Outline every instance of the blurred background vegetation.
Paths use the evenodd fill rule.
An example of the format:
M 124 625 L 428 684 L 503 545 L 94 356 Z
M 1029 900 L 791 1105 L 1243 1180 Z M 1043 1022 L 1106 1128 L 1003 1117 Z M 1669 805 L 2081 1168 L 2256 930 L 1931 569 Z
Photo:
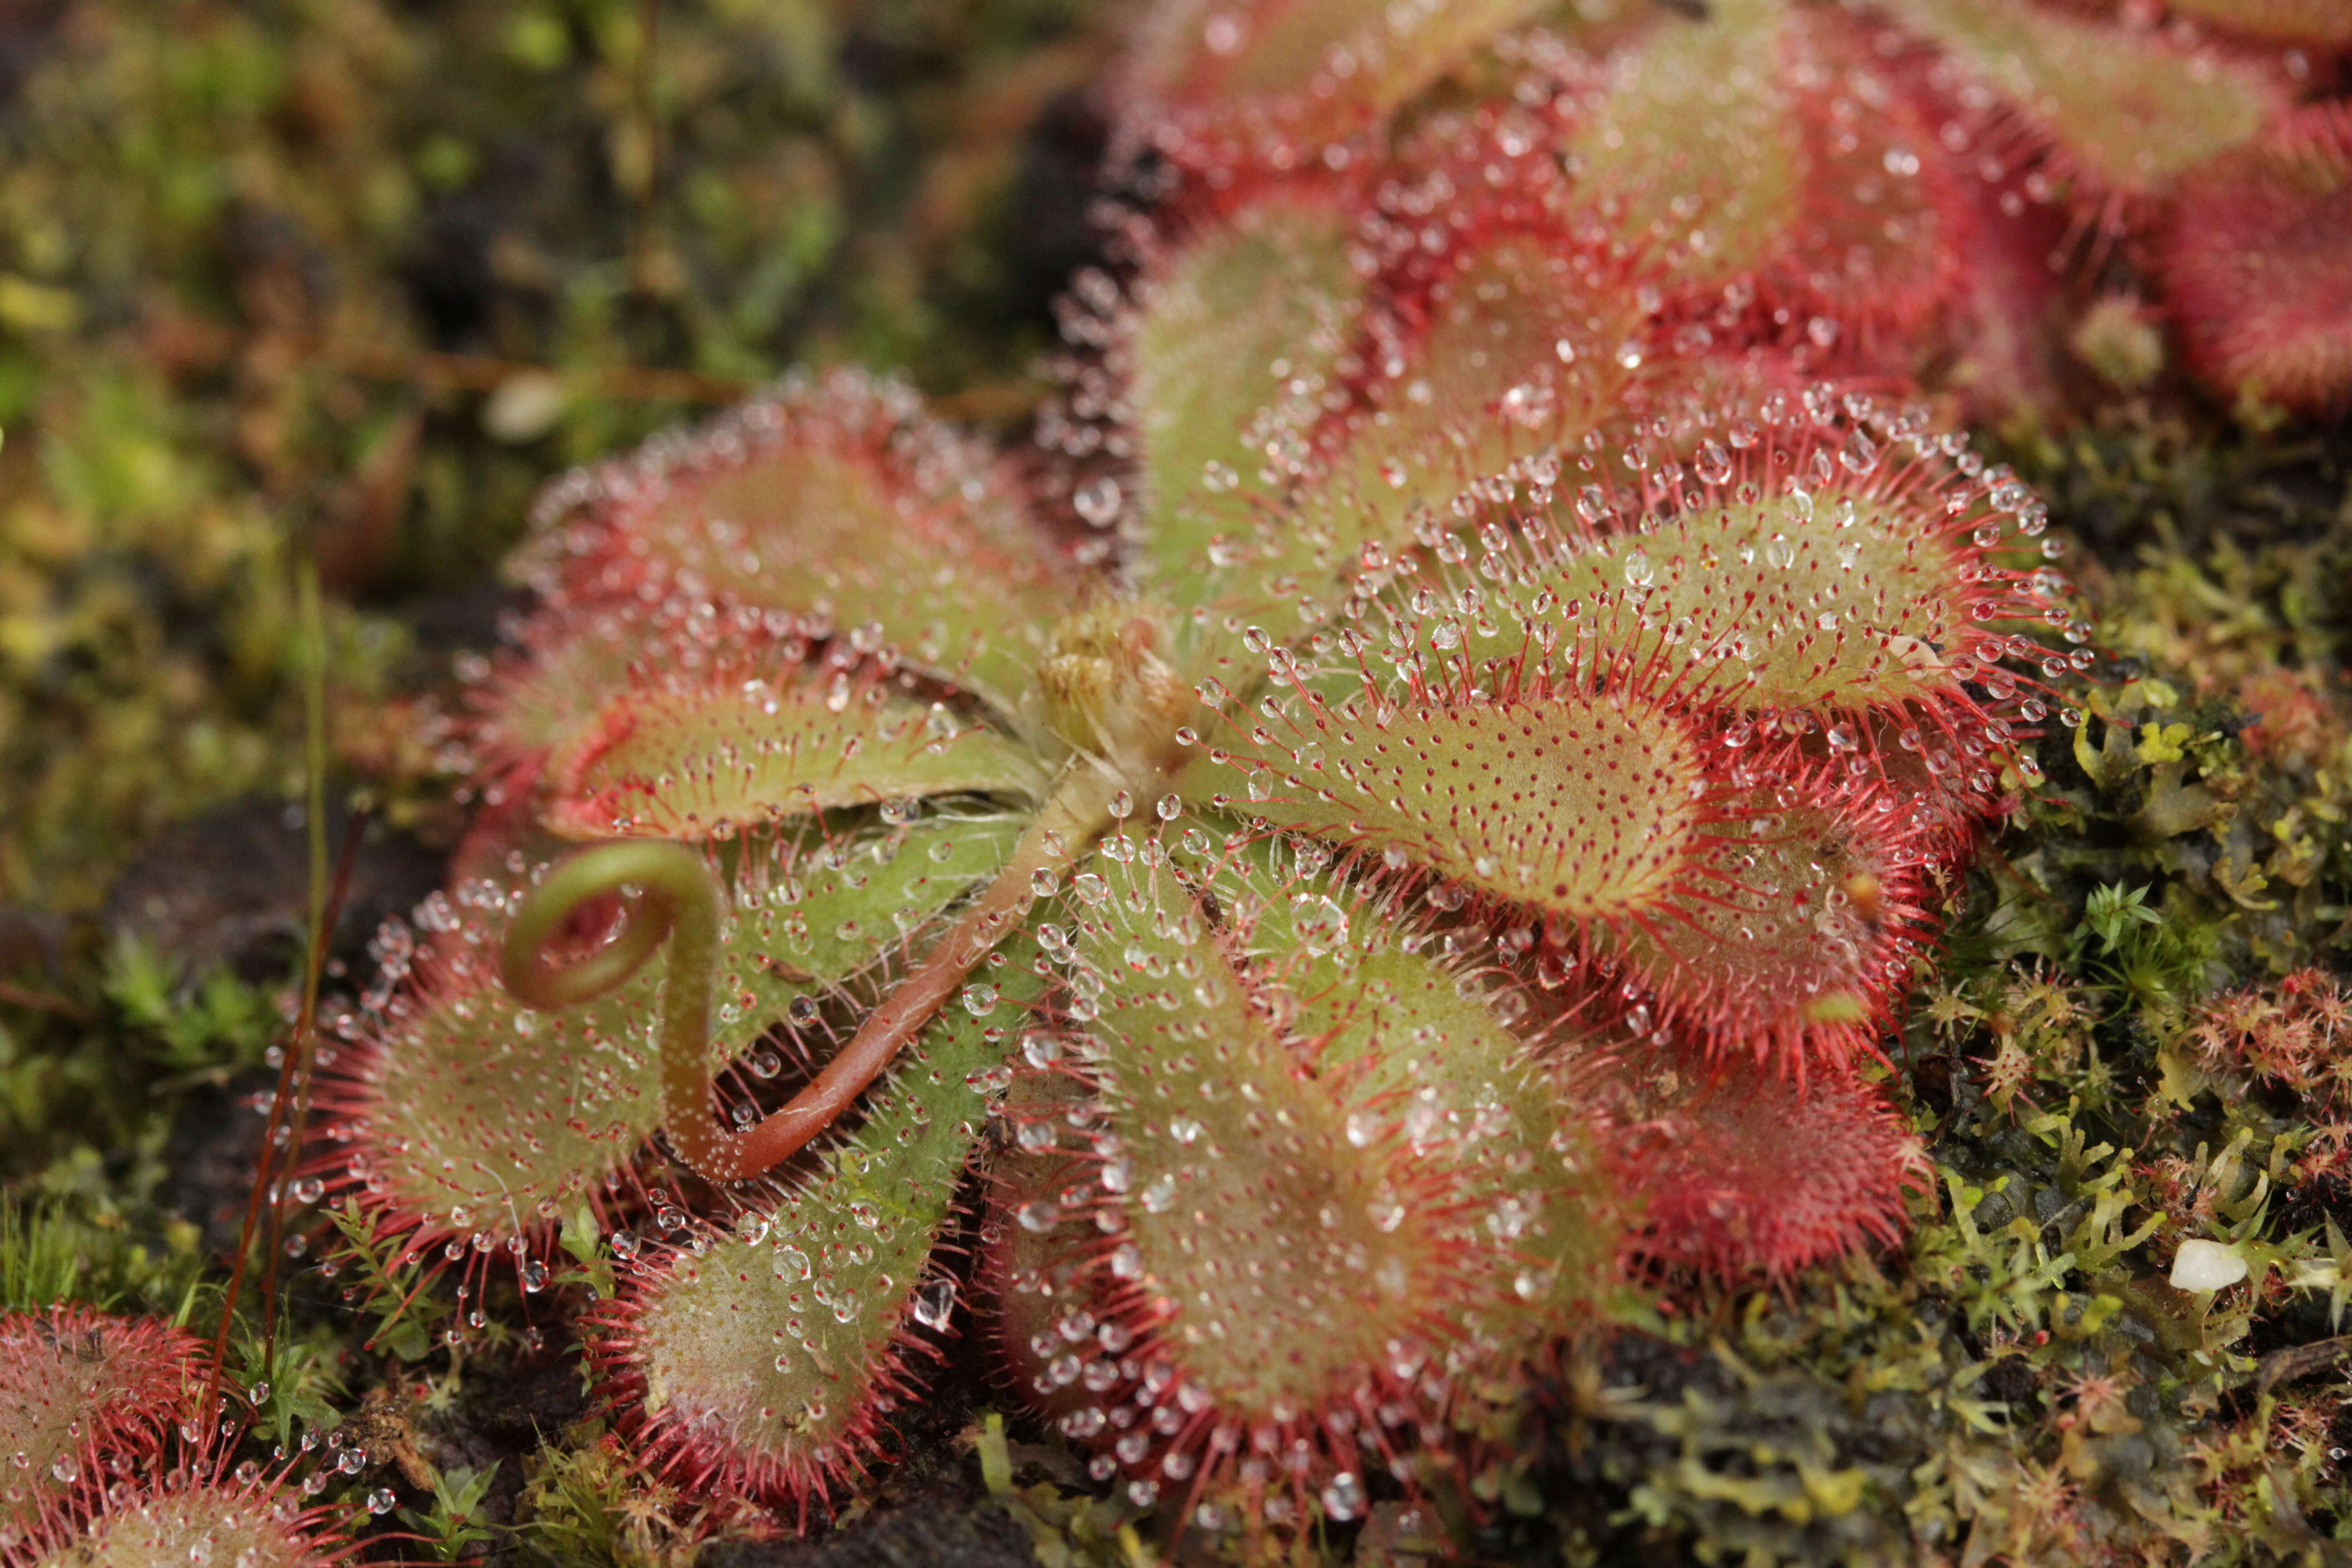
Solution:
M 294 563 L 313 552 L 329 592 L 337 763 L 373 779 L 397 823 L 433 838 L 429 807 L 399 797 L 434 771 L 429 717 L 412 710 L 464 652 L 493 642 L 499 603 L 492 576 L 541 482 L 804 361 L 902 368 L 958 416 L 1003 428 L 1022 419 L 1052 296 L 1087 246 L 1086 185 L 1101 138 L 1078 94 L 1107 43 L 1089 0 L 19 0 L 0 8 L 0 906 L 92 910 L 152 833 L 224 802 L 300 793 Z

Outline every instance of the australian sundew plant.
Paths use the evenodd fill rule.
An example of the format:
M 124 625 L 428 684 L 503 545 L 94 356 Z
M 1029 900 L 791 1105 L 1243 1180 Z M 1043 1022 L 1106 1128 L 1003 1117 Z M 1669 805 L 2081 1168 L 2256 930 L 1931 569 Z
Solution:
M 2172 759 L 2095 688 L 2093 634 L 2042 499 L 1969 437 L 1967 418 L 2054 416 L 2105 364 L 2076 328 L 2178 333 L 2189 367 L 2229 397 L 2324 411 L 2351 388 L 2352 137 L 2326 90 L 2346 36 L 2329 5 L 1894 0 L 1889 5 L 1168 4 L 1111 74 L 1103 260 L 1070 281 L 1051 397 L 1017 451 L 953 431 L 902 384 L 853 369 L 794 374 L 733 411 L 554 483 L 513 566 L 531 602 L 509 650 L 476 680 L 461 744 L 474 822 L 446 890 L 376 940 L 383 970 L 321 1058 L 317 1133 L 291 1194 L 332 1206 L 348 1267 L 393 1325 L 425 1313 L 450 1349 L 577 1326 L 604 1414 L 649 1484 L 778 1529 L 820 1525 L 887 1468 L 904 1413 L 958 1341 L 987 1346 L 1010 1405 L 1083 1453 L 1088 1479 L 1152 1540 L 1247 1558 L 1340 1535 L 1380 1506 L 1464 1538 L 1518 1506 L 1494 1469 L 1517 1394 L 1565 1385 L 1564 1349 L 1733 1283 L 1788 1291 L 1821 1265 L 1861 1269 L 1938 1205 L 1939 1176 L 1889 1081 L 1897 1034 L 1945 979 L 1947 928 L 1989 833 L 2035 808 L 2051 757 Z M 247 1498 L 194 1481 L 90 1513 L 93 1563 L 171 1557 L 190 1507 Z M 2037 1218 L 2113 1222 L 2079 1141 L 2072 1187 Z M 328 1549 L 256 1536 L 250 1561 L 318 1561 Z

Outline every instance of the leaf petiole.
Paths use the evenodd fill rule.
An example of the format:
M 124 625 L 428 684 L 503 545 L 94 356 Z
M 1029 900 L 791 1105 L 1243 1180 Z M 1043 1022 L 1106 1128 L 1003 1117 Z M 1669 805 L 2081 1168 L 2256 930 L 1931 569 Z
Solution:
M 787 1159 L 838 1118 L 887 1067 L 902 1046 L 922 1029 L 978 963 L 1015 927 L 1035 896 L 1035 878 L 1089 845 L 1110 824 L 1110 801 L 1123 784 L 1114 771 L 1084 755 L 1072 761 L 995 877 L 864 1021 L 851 1039 L 793 1100 L 745 1131 L 729 1129 L 715 1112 L 709 1048 L 711 988 L 719 956 L 720 889 L 701 856 L 669 840 L 625 840 L 590 847 L 566 860 L 523 902 L 501 951 L 501 975 L 509 991 L 531 1007 L 552 1010 L 588 1001 L 626 982 L 667 941 L 670 952 L 660 994 L 661 1117 L 674 1152 L 689 1166 L 711 1182 L 748 1181 Z M 593 954 L 568 964 L 551 963 L 548 945 L 583 907 L 598 898 L 633 889 L 636 891 L 622 929 Z

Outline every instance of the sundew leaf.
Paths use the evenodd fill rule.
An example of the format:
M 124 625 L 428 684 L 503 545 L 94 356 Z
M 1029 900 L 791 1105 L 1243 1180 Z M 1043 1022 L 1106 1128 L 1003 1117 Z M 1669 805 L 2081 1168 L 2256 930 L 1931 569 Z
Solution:
M 1855 333 L 1868 363 L 1898 363 L 1916 354 L 1916 343 L 1904 341 L 1958 299 L 1966 282 L 1960 254 L 1967 230 L 1954 165 L 1937 156 L 1940 126 L 1917 100 L 1896 89 L 1885 52 L 1892 34 L 1866 13 L 1804 6 L 1792 12 L 1783 35 L 1780 70 L 1800 90 L 1794 109 L 1804 136 L 1805 163 L 1799 201 L 1776 253 L 1757 268 L 1768 306 L 1804 297 L 1823 310 L 1840 336 L 1823 344 L 1822 318 L 1804 321 L 1806 338 L 1814 349 L 1843 348 Z
M 772 1205 L 755 1205 L 737 1220 L 735 1233 L 701 1247 L 670 1250 L 640 1274 L 608 1315 L 594 1354 L 657 1471 L 693 1473 L 700 1485 L 803 1507 L 876 1457 L 887 1415 L 909 1394 L 918 1377 L 912 1360 L 930 1348 L 915 1331 L 945 1332 L 953 1305 L 954 1282 L 929 1262 L 987 1114 L 990 1073 L 1003 1057 L 1005 1028 L 1040 988 L 1033 948 L 990 973 L 1001 994 L 983 1009 L 951 1006 L 908 1048 L 863 1126 Z
M 1212 899 L 1195 899 L 1166 869 L 1140 869 L 1110 858 L 1081 896 L 1066 1010 L 1087 1026 L 1075 1047 L 1101 1100 L 1099 1211 L 1017 1216 L 1030 1226 L 1084 1220 L 1115 1238 L 1093 1249 L 1091 1315 L 1137 1342 L 1118 1363 L 1101 1363 L 1085 1386 L 1098 1397 L 1064 1414 L 1065 1431 L 1103 1437 L 1129 1473 L 1153 1484 L 1226 1463 L 1243 1432 L 1269 1426 L 1339 1472 L 1360 1463 L 1350 1433 L 1381 1399 L 1414 1400 L 1411 1383 L 1425 1361 L 1463 1340 L 1496 1304 L 1549 1289 L 1543 1251 L 1577 1232 L 1563 1215 L 1506 1184 L 1502 1171 L 1538 1189 L 1562 1173 L 1557 1154 L 1505 1155 L 1518 1124 L 1480 1098 L 1524 1063 L 1497 1021 L 1463 1013 L 1449 976 L 1445 1008 L 1425 1007 L 1426 975 L 1406 962 L 1369 1007 L 1349 1011 L 1331 992 L 1362 978 L 1344 954 L 1309 984 L 1325 1015 L 1309 1015 L 1282 982 L 1279 955 L 1265 973 L 1238 947 L 1266 898 L 1325 900 L 1328 880 L 1269 887 L 1219 874 Z M 1367 1065 L 1391 1031 L 1420 1042 L 1435 1058 L 1426 1124 L 1398 1101 L 1421 1064 Z M 1326 954 L 1337 954 L 1343 928 L 1312 901 L 1295 920 Z M 1172 1399 L 1194 1418 L 1173 1429 L 1117 1414 Z M 1299 1016 L 1327 1023 L 1320 1051 L 1279 1021 Z M 1377 912 L 1358 907 L 1367 947 L 1388 928 Z M 1539 1220 L 1543 1245 L 1518 1247 Z M 1473 1144 L 1496 1140 L 1493 1165 Z M 1219 931 L 1209 910 L 1244 922 Z
M 1584 628 L 1565 624 L 1589 615 L 1597 655 L 1637 663 L 1699 663 L 1691 684 L 1747 708 L 1833 710 L 1896 705 L 1959 685 L 1938 650 L 1956 644 L 1976 593 L 1959 576 L 1969 551 L 1945 535 L 1939 517 L 1925 528 L 1917 507 L 1873 505 L 1844 527 L 1825 508 L 1843 497 L 1817 497 L 1811 512 L 1785 496 L 1681 514 L 1649 533 L 1605 537 L 1564 557 L 1547 584 L 1559 605 L 1549 623 L 1569 637 Z
M 537 616 L 524 627 L 525 653 L 491 677 L 475 700 L 481 716 L 476 731 L 479 760 L 489 771 L 538 768 L 551 752 L 572 746 L 594 722 L 614 689 L 627 683 L 632 667 L 654 649 L 656 660 L 676 675 L 708 658 L 708 652 L 690 641 L 672 646 L 661 616 L 597 605 L 572 612 Z
M 1282 642 L 1328 619 L 1352 593 L 1368 558 L 1396 554 L 1467 486 L 1504 472 L 1518 460 L 1572 442 L 1653 400 L 1630 391 L 1631 370 L 1612 357 L 1641 324 L 1628 289 L 1612 287 L 1591 255 L 1558 237 L 1507 235 L 1477 247 L 1450 278 L 1427 323 L 1394 325 L 1393 374 L 1318 439 L 1330 449 L 1307 457 L 1295 495 L 1282 504 L 1232 508 L 1217 549 L 1195 555 L 1182 599 L 1216 612 L 1193 659 L 1206 669 L 1232 652 L 1230 626 L 1253 625 Z
M 2023 120 L 2053 142 L 2064 165 L 2090 180 L 2097 192 L 2140 199 L 2161 198 L 2186 172 L 2250 140 L 2284 100 L 2278 83 L 2259 68 L 2210 52 L 2178 47 L 2153 31 L 2094 20 L 2018 0 L 1893 0 L 1887 14 L 1941 49 L 2012 102 Z
M 1672 1047 L 1619 1053 L 1611 1076 L 1630 1090 L 1621 1107 L 1630 1127 L 1614 1156 L 1622 1180 L 1645 1205 L 1635 1249 L 1654 1260 L 1706 1268 L 1723 1277 L 1778 1276 L 1901 1233 L 1905 1190 L 1924 1185 L 1929 1166 L 1906 1119 L 1851 1065 L 1816 1064 L 1804 1075 L 1731 1071 Z
M 657 445 L 553 494 L 551 507 L 566 520 L 544 532 L 525 558 L 526 574 L 544 591 L 574 600 L 681 596 L 787 613 L 811 634 L 875 626 L 904 663 L 982 695 L 1008 715 L 1018 715 L 1045 633 L 1072 588 L 997 463 L 924 415 L 911 390 L 846 371 L 787 382 L 773 397 L 734 411 L 688 441 Z
M 655 837 L 689 840 L 727 837 L 751 827 L 830 809 L 960 793 L 1033 794 L 1043 773 L 1027 749 L 985 727 L 960 724 L 943 708 L 835 672 L 832 677 L 773 664 L 727 664 L 688 680 L 649 681 L 610 700 L 595 723 L 553 763 L 544 821 L 551 829 L 570 837 Z
M 1710 780 L 1698 739 L 1668 705 L 1620 694 L 1566 692 L 1549 699 L 1475 706 L 1360 700 L 1339 711 L 1312 704 L 1288 746 L 1272 732 L 1210 763 L 1186 777 L 1190 790 L 1213 789 L 1222 803 L 1277 827 L 1307 832 L 1393 866 L 1423 867 L 1445 881 L 1570 921 L 1619 921 L 1673 898 L 1705 817 Z
M 1462 1300 L 1467 1339 L 1490 1340 L 1512 1318 L 1520 1340 L 1556 1327 L 1550 1310 L 1589 1298 L 1615 1246 L 1622 1195 L 1604 1189 L 1597 1175 L 1598 1136 L 1573 1071 L 1565 1071 L 1546 1047 L 1558 1008 L 1507 977 L 1444 958 L 1444 935 L 1402 912 L 1395 902 L 1345 887 L 1327 872 L 1267 873 L 1237 890 L 1230 873 L 1216 884 L 1255 980 L 1317 1072 L 1343 1080 L 1359 1122 L 1392 1128 L 1420 1157 L 1444 1159 L 1459 1182 L 1455 1205 L 1472 1245 L 1490 1249 L 1486 1264 L 1498 1286 L 1488 1301 Z
M 2185 179 L 2161 244 L 2164 271 L 2190 359 L 2209 382 L 2229 392 L 2254 395 L 2291 407 L 2321 412 L 2352 396 L 2352 107 L 2338 101 L 2309 106 L 2283 118 L 2254 142 L 2220 158 Z
M 1366 539 L 1398 546 L 1412 535 L 1406 521 L 1417 507 L 1440 508 L 1475 481 L 1503 473 L 1523 456 L 1576 446 L 1620 415 L 1647 350 L 1643 344 L 1643 315 L 1621 265 L 1561 232 L 1497 234 L 1466 242 L 1428 306 L 1425 324 L 1408 336 L 1377 412 L 1358 418 L 1319 506 L 1308 506 L 1306 527 L 1339 530 L 1343 561 Z
M 1733 274 L 1769 259 L 1803 199 L 1806 152 L 1781 59 L 1790 8 L 1785 0 L 1719 0 L 1698 17 L 1669 13 L 1615 62 L 1605 90 L 1580 115 L 1561 148 L 1583 186 L 1612 202 L 1612 225 L 1639 244 L 1654 245 L 1684 266 L 1713 266 Z M 1696 249 L 1686 239 L 1695 227 L 1705 234 Z
M 887 944 L 917 934 L 954 899 L 992 878 L 1016 845 L 1026 821 L 1016 816 L 939 816 L 922 818 L 901 829 L 814 842 L 805 837 L 788 839 L 782 851 L 752 845 L 729 869 L 737 910 L 755 903 L 784 912 L 780 924 L 761 933 L 766 942 L 757 950 L 772 968 L 802 973 L 828 984 L 846 980 L 871 963 L 877 940 Z
M 1144 284 L 1127 331 L 1125 352 L 1148 536 L 1142 552 L 1161 592 L 1181 606 L 1197 602 L 1212 540 L 1235 525 L 1240 499 L 1286 491 L 1334 387 L 1336 363 L 1359 330 L 1363 284 L 1349 262 L 1348 239 L 1353 218 L 1335 195 L 1309 187 L 1294 196 L 1275 195 L 1189 237 Z
M 1616 56 L 1596 88 L 1555 101 L 1559 153 L 1575 173 L 1579 212 L 1645 257 L 1673 329 L 1661 344 L 1711 348 L 1717 338 L 1795 339 L 1809 353 L 1829 350 L 1849 332 L 1870 339 L 1914 329 L 1951 294 L 1956 279 L 1945 185 L 1931 129 L 1892 87 L 1869 30 L 1839 14 L 1769 0 L 1732 0 L 1700 17 L 1661 12 L 1639 45 Z
M 2340 45 L 2352 44 L 2352 12 L 2334 0 L 2172 0 L 2171 10 L 2180 15 L 2200 17 L 2216 25 L 2255 37 Z
M 424 1236 L 516 1235 L 545 1228 L 594 1182 L 633 1158 L 658 1124 L 658 965 L 650 965 L 616 990 L 579 1006 L 545 1014 L 522 1006 L 496 979 L 497 917 L 472 920 L 447 939 L 456 950 L 383 1038 L 353 1058 L 325 1094 L 360 1130 L 341 1163 L 378 1213 Z M 949 902 L 994 872 L 1019 836 L 1018 821 L 929 819 L 896 833 L 833 842 L 813 832 L 793 839 L 742 841 L 732 862 L 710 1047 L 714 1069 L 736 1059 L 781 1023 L 814 1024 L 817 1004 L 919 935 Z
M 1636 686 L 1601 692 L 1537 679 L 1474 702 L 1462 688 L 1393 694 L 1370 687 L 1336 705 L 1304 693 L 1285 705 L 1281 731 L 1260 722 L 1185 775 L 1185 789 L 1280 828 L 1304 832 L 1409 879 L 1440 910 L 1486 900 L 1572 965 L 1590 956 L 1654 994 L 1654 1011 L 1721 1048 L 1800 1061 L 1806 1053 L 1841 1058 L 1865 1043 L 1900 988 L 1915 946 L 1916 847 L 1935 827 L 1926 811 L 1896 812 L 1894 792 L 1825 768 L 1798 768 L 1785 750 L 1725 769 L 1680 707 Z
M 1468 505 L 1464 521 L 1482 552 L 1475 581 L 1422 566 L 1391 583 L 1381 601 L 1388 640 L 1423 650 L 1424 663 L 1482 672 L 1494 662 L 1640 670 L 1696 704 L 1725 703 L 1745 710 L 1843 712 L 1926 705 L 1972 711 L 1965 684 L 1983 668 L 1967 651 L 1979 624 L 2045 617 L 2052 602 L 2027 574 L 1992 565 L 1992 552 L 2042 528 L 2039 503 L 2014 482 L 1978 487 L 1937 458 L 1898 454 L 1882 430 L 1838 423 L 1812 431 L 1740 417 L 1717 419 L 1672 496 L 1645 510 L 1637 497 L 1591 485 Z
M 1592 949 L 1653 990 L 1659 1018 L 1721 1053 L 1774 1059 L 1783 1068 L 1813 1057 L 1836 1061 L 1868 1047 L 1908 981 L 1910 961 L 1929 932 L 1917 870 L 1919 827 L 1897 812 L 1890 791 L 1842 786 L 1831 773 L 1816 772 L 1759 787 L 1703 831 L 1687 885 L 1694 892 L 1649 918 L 1592 929 Z
M 1157 920 L 1130 914 L 1117 895 L 1101 906 L 1099 1005 L 1102 1089 L 1135 1175 L 1124 1218 L 1139 1256 L 1133 1290 L 1214 1403 L 1243 1416 L 1265 1420 L 1280 1403 L 1310 1409 L 1370 1380 L 1388 1340 L 1430 1332 L 1430 1286 L 1446 1271 L 1449 1239 L 1431 1208 L 1413 1205 L 1411 1175 L 1392 1147 L 1359 1147 L 1348 1138 L 1344 1105 L 1325 1088 L 1297 1077 L 1280 1040 L 1251 1009 L 1249 989 L 1173 880 L 1150 889 Z
M 1542 0 L 1464 0 L 1449 5 L 1377 6 L 1352 0 L 1259 0 L 1242 5 L 1187 0 L 1154 7 L 1129 56 L 1134 67 L 1121 97 L 1145 96 L 1142 125 L 1153 129 L 1167 116 L 1205 135 L 1230 134 L 1239 126 L 1274 125 L 1302 140 L 1356 130 L 1391 111 L 1424 89 L 1455 62 L 1496 34 L 1544 10 Z

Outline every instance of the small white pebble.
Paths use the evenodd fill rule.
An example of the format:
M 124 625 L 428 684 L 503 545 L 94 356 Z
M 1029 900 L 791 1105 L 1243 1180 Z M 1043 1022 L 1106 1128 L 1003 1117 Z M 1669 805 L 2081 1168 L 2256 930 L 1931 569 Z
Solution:
M 2234 1284 L 2247 1277 L 2248 1263 L 2233 1246 L 2200 1239 L 2181 1243 L 2168 1281 L 2176 1289 L 2189 1291 L 2215 1291 Z

